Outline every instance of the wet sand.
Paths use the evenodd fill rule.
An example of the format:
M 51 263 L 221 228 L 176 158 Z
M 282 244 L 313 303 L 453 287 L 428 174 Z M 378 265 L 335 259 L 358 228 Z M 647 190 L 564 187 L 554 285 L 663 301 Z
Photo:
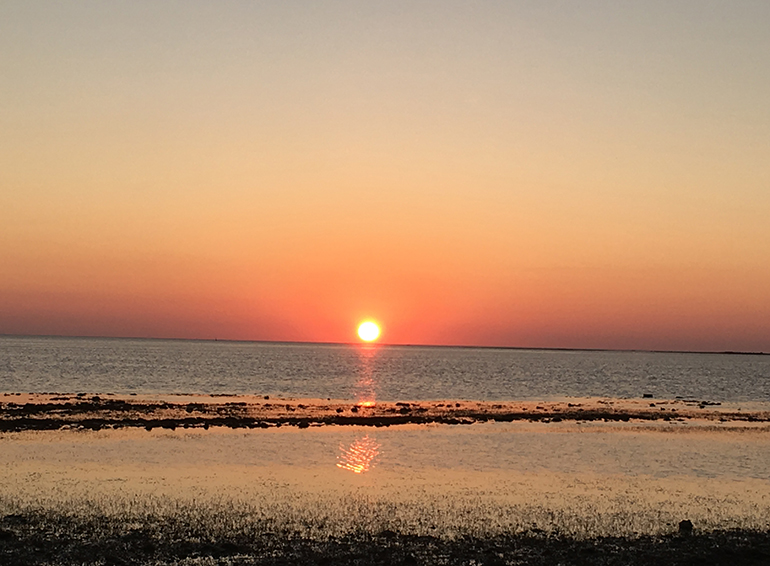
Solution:
M 348 401 L 308 399 L 272 399 L 267 396 L 219 395 L 174 395 L 152 396 L 77 394 L 6 394 L 0 397 L 0 431 L 53 430 L 68 427 L 91 429 L 133 427 L 174 429 L 195 427 L 264 428 L 287 425 L 301 428 L 320 425 L 383 426 L 434 423 L 456 425 L 490 422 L 534 421 L 539 422 L 590 421 L 683 421 L 694 420 L 724 423 L 770 423 L 770 408 L 765 405 L 744 406 L 693 399 L 612 399 L 592 398 L 534 402 L 431 401 L 427 402 L 368 402 L 352 403 Z

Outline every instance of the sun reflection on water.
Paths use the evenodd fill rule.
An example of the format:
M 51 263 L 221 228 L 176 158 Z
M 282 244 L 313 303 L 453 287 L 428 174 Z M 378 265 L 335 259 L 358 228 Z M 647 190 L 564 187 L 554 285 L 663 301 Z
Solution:
M 347 447 L 343 444 L 339 445 L 341 454 L 338 455 L 337 467 L 347 470 L 357 474 L 362 474 L 369 471 L 379 453 L 380 444 L 373 438 L 368 435 L 357 439 Z
M 375 438 L 367 435 L 354 440 L 349 446 L 341 444 L 339 448 L 340 452 L 337 457 L 336 467 L 350 471 L 356 474 L 362 474 L 367 472 L 373 467 L 375 459 L 379 454 L 380 445 Z M 359 370 L 354 388 L 354 393 L 357 407 L 364 408 L 370 408 L 376 406 L 376 384 L 375 363 L 379 350 L 378 346 L 366 345 L 358 348 L 359 364 Z
M 376 403 L 376 395 L 377 381 L 376 377 L 375 366 L 379 350 L 378 346 L 366 345 L 358 348 L 359 365 L 359 369 L 354 389 L 354 393 L 358 407 L 373 407 Z

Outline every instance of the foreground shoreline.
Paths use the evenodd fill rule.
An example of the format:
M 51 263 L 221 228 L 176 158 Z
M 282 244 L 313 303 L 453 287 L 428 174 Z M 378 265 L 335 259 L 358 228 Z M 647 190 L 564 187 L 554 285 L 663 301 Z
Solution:
M 128 524 L 109 517 L 81 518 L 42 512 L 27 512 L 0 517 L 0 557 L 6 566 L 98 564 L 123 565 L 270 565 L 293 564 L 316 565 L 453 565 L 468 564 L 496 566 L 505 564 L 599 566 L 663 564 L 675 566 L 714 565 L 764 565 L 770 563 L 770 533 L 740 530 L 682 533 L 659 536 L 609 537 L 578 539 L 534 531 L 513 535 L 446 539 L 436 536 L 406 535 L 389 531 L 376 534 L 358 533 L 318 540 L 305 538 L 288 533 L 267 532 L 246 536 L 242 534 L 212 536 L 179 519 Z
M 745 409 L 734 403 L 726 404 L 694 399 L 629 399 L 587 398 L 545 402 L 529 401 L 452 401 L 387 402 L 272 398 L 268 396 L 240 395 L 150 395 L 5 393 L 0 396 L 0 432 L 16 432 L 37 430 L 80 429 L 94 430 L 129 427 L 170 429 L 222 427 L 235 428 L 267 428 L 287 425 L 302 428 L 327 425 L 384 426 L 411 424 L 471 424 L 481 422 L 504 422 L 523 421 L 548 423 L 565 421 L 582 422 L 606 421 L 731 423 L 738 424 L 770 422 L 770 408 L 765 406 Z

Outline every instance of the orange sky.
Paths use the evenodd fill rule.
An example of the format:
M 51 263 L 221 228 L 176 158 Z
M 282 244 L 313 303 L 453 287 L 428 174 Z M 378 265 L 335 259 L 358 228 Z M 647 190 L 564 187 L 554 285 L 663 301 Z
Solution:
M 614 2 L 449 2 L 221 2 L 32 5 L 11 0 L 0 5 L 0 266 L 0 333 L 323 341 L 352 341 L 361 318 L 381 320 L 384 342 L 559 347 L 770 351 L 770 29 L 770 5 L 756 2 L 652 2 L 636 7 Z

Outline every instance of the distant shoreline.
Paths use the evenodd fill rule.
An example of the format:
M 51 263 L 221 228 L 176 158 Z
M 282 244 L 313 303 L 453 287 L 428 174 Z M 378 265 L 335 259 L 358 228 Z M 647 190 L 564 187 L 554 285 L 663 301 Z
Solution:
M 492 350 L 532 351 L 555 352 L 585 352 L 675 354 L 733 355 L 748 356 L 770 356 L 770 352 L 738 351 L 727 350 L 721 351 L 695 350 L 624 349 L 602 348 L 535 347 L 480 345 L 456 345 L 392 343 L 363 344 L 356 342 L 322 342 L 300 341 L 260 340 L 204 338 L 154 337 L 130 336 L 55 335 L 0 334 L 0 338 L 48 338 L 73 339 L 118 340 L 188 342 L 212 342 L 254 344 L 338 346 L 391 347 L 442 349 L 469 349 Z

